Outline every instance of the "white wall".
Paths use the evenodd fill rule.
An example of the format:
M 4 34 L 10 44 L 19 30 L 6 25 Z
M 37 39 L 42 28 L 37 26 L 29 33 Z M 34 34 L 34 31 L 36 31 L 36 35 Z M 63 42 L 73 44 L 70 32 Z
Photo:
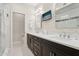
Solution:
M 1 15 L 2 15 L 1 24 L 1 45 L 0 43 L 1 46 L 0 51 L 2 49 L 3 50 L 2 54 L 7 48 L 9 48 L 11 36 L 10 37 L 11 33 L 11 29 L 10 26 L 11 28 L 10 23 L 11 15 L 10 10 L 10 6 L 6 5 L 7 4 L 2 4 L 2 6 L 1 5 L 0 3 L 0 9 L 2 7 L 2 11 L 3 11 Z M 1 53 L 2 52 L 0 52 L 0 53 Z
M 3 6 L 4 5 L 0 4 L 0 55 L 2 55 L 2 53 L 5 49 L 5 45 L 3 41 L 5 41 L 5 39 L 2 39 L 6 36 L 2 35 L 6 33 L 2 31 L 5 29 L 3 29 L 4 23 L 3 22 L 3 18 L 4 14 L 2 13 L 4 12 L 3 9 L 4 11 Z

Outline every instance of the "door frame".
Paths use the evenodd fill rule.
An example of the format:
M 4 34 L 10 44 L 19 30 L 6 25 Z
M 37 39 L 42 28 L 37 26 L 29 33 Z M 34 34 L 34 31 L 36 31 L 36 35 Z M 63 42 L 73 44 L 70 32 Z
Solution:
M 13 14 L 16 13 L 24 15 L 24 24 L 25 22 L 25 14 L 20 12 L 13 11 L 11 15 L 12 19 L 11 17 L 11 48 L 13 48 Z M 25 24 L 24 26 L 24 34 L 25 32 Z M 25 34 L 24 35 L 25 37 Z

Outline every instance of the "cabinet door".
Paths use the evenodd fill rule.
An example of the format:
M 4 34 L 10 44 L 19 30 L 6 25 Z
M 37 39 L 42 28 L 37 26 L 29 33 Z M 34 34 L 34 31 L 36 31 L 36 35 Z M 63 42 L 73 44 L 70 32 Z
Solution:
M 43 45 L 42 48 L 42 55 L 45 56 L 50 56 L 50 50 L 48 46 Z
M 66 56 L 66 55 L 63 51 L 56 48 L 57 47 L 52 47 L 50 53 L 51 56 Z M 53 49 L 52 50 L 52 48 L 53 48 Z
M 35 37 L 32 39 L 34 39 L 33 43 L 34 53 L 36 56 L 41 56 L 41 45 L 40 38 Z
M 42 42 L 42 55 L 45 56 L 50 56 L 50 46 L 48 44 L 49 42 L 47 40 L 43 39 Z

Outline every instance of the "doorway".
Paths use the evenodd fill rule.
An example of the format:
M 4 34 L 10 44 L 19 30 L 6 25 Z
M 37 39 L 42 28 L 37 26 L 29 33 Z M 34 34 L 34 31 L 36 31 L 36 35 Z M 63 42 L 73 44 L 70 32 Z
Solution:
M 31 51 L 28 49 L 27 45 L 25 46 L 26 41 L 25 36 L 25 15 L 21 13 L 15 12 L 13 12 L 12 19 L 12 39 L 11 46 L 12 46 L 9 50 L 7 55 L 10 56 L 22 56 L 33 55 Z
M 13 34 L 12 33 L 13 39 L 12 37 L 13 40 L 13 46 L 17 45 L 23 42 L 23 39 L 25 35 L 25 15 L 21 13 L 15 12 L 13 12 L 13 20 L 12 21 L 13 25 L 12 23 L 13 28 L 12 26 L 13 30 L 12 28 Z

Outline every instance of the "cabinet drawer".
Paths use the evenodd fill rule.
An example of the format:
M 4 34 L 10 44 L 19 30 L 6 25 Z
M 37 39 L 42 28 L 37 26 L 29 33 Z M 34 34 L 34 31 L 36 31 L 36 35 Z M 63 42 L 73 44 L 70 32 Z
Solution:
M 40 56 L 41 54 L 41 50 L 35 47 L 34 48 L 34 54 Z
M 37 56 L 39 56 L 40 55 L 38 51 L 34 51 L 34 55 Z
M 33 46 L 34 50 L 41 51 L 41 47 L 34 46 L 34 48 Z
M 38 37 L 34 37 L 33 39 L 38 42 L 40 42 L 40 39 Z
M 40 42 L 39 42 L 35 40 L 34 41 L 34 45 L 39 46 L 40 46 Z
M 40 46 L 39 46 L 36 44 L 34 44 L 34 48 L 35 47 L 39 49 L 42 47 Z

